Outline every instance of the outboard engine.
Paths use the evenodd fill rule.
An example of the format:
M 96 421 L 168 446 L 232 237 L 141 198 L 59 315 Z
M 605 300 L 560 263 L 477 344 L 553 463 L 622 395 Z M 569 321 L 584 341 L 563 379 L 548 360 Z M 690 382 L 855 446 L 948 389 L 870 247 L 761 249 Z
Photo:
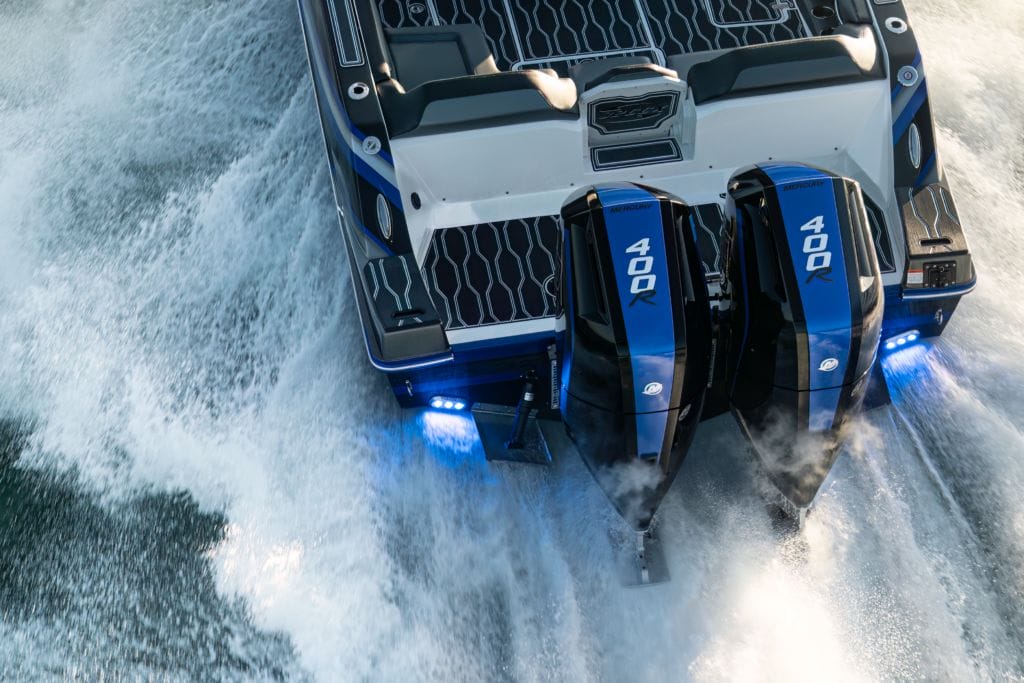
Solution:
M 561 409 L 566 428 L 592 473 L 622 516 L 640 530 L 646 529 L 681 465 L 701 416 L 709 375 L 711 328 L 708 295 L 687 205 L 661 192 L 632 184 L 594 187 L 563 208 L 566 265 L 562 304 L 567 318 L 561 390 Z
M 765 165 L 734 178 L 729 187 L 730 205 L 734 212 L 728 245 L 727 284 L 731 306 L 728 330 L 727 386 L 733 411 L 777 487 L 798 509 L 809 506 L 836 459 L 840 444 L 838 435 L 848 416 L 860 408 L 877 353 L 884 308 L 883 286 L 860 186 L 856 182 L 805 166 Z

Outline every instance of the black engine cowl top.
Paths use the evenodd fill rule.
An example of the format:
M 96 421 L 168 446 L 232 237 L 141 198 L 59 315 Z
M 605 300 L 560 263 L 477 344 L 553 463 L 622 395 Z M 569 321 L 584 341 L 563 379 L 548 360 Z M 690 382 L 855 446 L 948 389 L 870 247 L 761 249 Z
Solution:
M 563 305 L 567 318 L 562 381 L 562 413 L 568 432 L 604 490 L 623 516 L 640 528 L 645 528 L 681 465 L 701 416 L 709 374 L 711 331 L 708 295 L 687 205 L 663 193 L 633 184 L 592 188 L 563 208 L 566 259 Z
M 729 187 L 731 220 L 726 272 L 730 319 L 725 334 L 727 341 L 727 388 L 734 413 L 750 439 L 773 481 L 789 500 L 802 508 L 810 504 L 831 468 L 839 449 L 838 431 L 861 404 L 878 348 L 884 308 L 883 286 L 860 186 L 854 181 L 803 165 L 763 165 L 734 178 Z

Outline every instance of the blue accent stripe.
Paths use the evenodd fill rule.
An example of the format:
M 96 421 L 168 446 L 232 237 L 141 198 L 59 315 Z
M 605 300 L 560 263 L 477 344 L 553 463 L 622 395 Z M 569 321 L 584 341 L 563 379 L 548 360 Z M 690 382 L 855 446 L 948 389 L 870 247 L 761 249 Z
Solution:
M 373 232 L 360 221 L 356 220 L 355 222 L 365 235 L 388 255 L 393 256 L 394 252 L 389 245 L 384 242 Z
M 350 157 L 354 170 L 376 188 L 397 208 L 401 210 L 402 206 L 401 198 L 398 189 L 376 171 L 360 157 L 354 153 L 350 153 Z
M 355 125 L 349 117 L 344 105 L 340 105 L 339 109 L 343 123 L 356 139 L 361 143 L 369 136 Z M 386 161 L 390 166 L 394 167 L 394 160 L 391 154 L 386 150 L 382 149 L 377 155 Z M 339 101 L 341 100 L 340 96 L 331 83 L 332 92 Z
M 660 203 L 654 195 L 637 187 L 626 186 L 598 190 L 598 196 L 603 209 L 630 356 L 636 414 L 637 456 L 655 458 L 660 456 L 666 433 L 666 411 L 670 410 L 673 390 L 676 345 L 671 293 Z M 645 387 L 661 384 L 661 390 L 651 395 L 645 394 Z
M 763 168 L 776 185 L 790 249 L 793 259 L 808 337 L 810 406 L 809 427 L 812 431 L 829 429 L 834 421 L 852 350 L 851 326 L 852 315 L 845 257 L 832 177 L 814 169 L 794 166 L 770 166 Z M 830 254 L 829 270 L 814 270 L 813 253 Z M 821 227 L 814 228 L 816 220 Z
M 364 337 L 366 341 L 367 354 L 372 365 L 377 369 L 383 372 L 390 373 L 402 372 L 436 366 L 452 362 L 454 358 L 450 353 L 413 359 L 406 361 L 390 362 L 381 360 L 373 355 L 370 349 L 368 336 L 370 332 L 364 325 Z
M 401 196 L 397 188 L 365 162 L 353 149 L 346 145 L 344 157 L 348 159 L 354 171 L 365 179 L 386 197 L 398 210 L 403 211 Z M 361 141 L 367 137 L 348 118 L 343 106 L 339 105 L 338 109 L 341 113 L 341 120 L 351 132 Z M 327 123 L 335 137 L 345 145 L 345 137 L 335 117 L 327 116 Z M 379 156 L 393 166 L 393 159 L 390 154 L 382 151 Z M 337 95 L 332 84 L 324 86 L 331 89 L 332 94 Z
M 361 143 L 365 140 L 368 136 L 350 120 L 343 105 L 339 105 L 338 108 L 340 115 L 341 122 L 350 133 Z M 334 116 L 329 118 L 332 131 L 338 139 L 344 141 L 345 137 L 342 130 Z M 377 155 L 385 161 L 390 166 L 394 167 L 394 160 L 391 154 L 385 150 L 381 150 Z M 331 84 L 332 93 L 337 97 L 337 93 Z M 350 152 L 354 155 L 356 151 L 350 147 Z
M 926 183 L 925 182 L 928 176 L 933 170 L 937 161 L 937 157 L 934 151 L 930 156 L 928 160 L 924 163 L 916 180 L 914 186 L 915 189 L 919 188 Z
M 563 356 L 562 360 L 559 393 L 559 406 L 563 412 L 567 404 L 568 394 L 567 390 L 569 385 L 573 360 L 571 336 L 573 327 L 575 323 L 575 309 L 574 274 L 572 256 L 567 225 L 562 230 L 563 246 L 563 269 L 566 292 L 564 298 L 566 305 L 566 330 L 562 337 Z
M 923 80 L 911 97 L 907 105 L 894 123 L 893 130 L 893 144 L 895 145 L 906 133 L 917 114 L 927 100 L 927 83 Z

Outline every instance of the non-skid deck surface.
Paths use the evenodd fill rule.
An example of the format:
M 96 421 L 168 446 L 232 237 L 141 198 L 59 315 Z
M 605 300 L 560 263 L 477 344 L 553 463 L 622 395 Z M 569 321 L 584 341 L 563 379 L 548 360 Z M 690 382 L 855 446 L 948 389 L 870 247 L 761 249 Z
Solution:
M 643 55 L 658 63 L 673 55 L 722 49 L 806 37 L 809 31 L 793 0 L 377 0 L 382 20 L 390 28 L 430 25 L 475 24 L 484 30 L 499 68 L 509 70 L 548 66 L 563 72 L 572 64 L 616 54 Z
M 428 292 L 446 329 L 450 330 L 551 317 L 557 314 L 557 285 L 561 272 L 561 229 L 558 216 L 539 217 L 445 229 L 435 231 L 423 265 L 423 274 Z

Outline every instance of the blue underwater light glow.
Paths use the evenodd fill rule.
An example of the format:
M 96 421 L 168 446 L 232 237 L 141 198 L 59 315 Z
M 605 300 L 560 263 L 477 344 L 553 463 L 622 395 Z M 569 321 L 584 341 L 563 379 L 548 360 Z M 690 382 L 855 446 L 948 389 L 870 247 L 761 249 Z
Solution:
M 465 463 L 479 449 L 479 437 L 473 417 L 465 411 L 428 410 L 422 412 L 418 421 L 419 432 L 436 457 L 437 461 L 450 467 L 458 467 Z

